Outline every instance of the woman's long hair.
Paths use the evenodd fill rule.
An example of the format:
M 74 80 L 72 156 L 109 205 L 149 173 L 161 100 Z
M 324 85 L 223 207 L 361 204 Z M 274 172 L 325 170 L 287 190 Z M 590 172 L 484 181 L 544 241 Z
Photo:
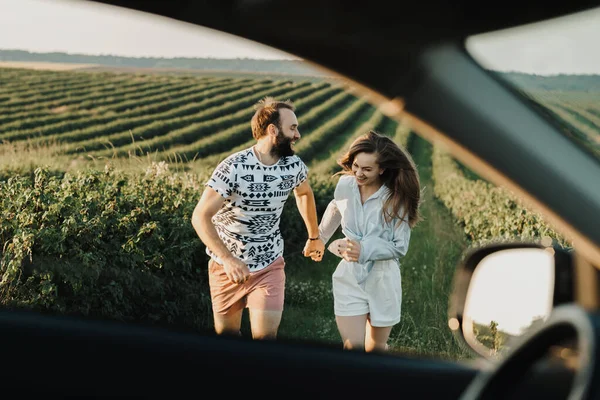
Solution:
M 385 170 L 381 176 L 383 182 L 390 190 L 390 194 L 384 202 L 383 214 L 386 222 L 390 222 L 394 218 L 407 221 L 412 229 L 421 219 L 419 208 L 421 200 L 421 192 L 419 176 L 414 162 L 409 153 L 390 138 L 371 130 L 356 139 L 352 144 L 348 152 L 341 157 L 337 162 L 344 170 L 337 173 L 352 175 L 352 165 L 357 154 L 361 153 L 376 154 L 378 166 Z

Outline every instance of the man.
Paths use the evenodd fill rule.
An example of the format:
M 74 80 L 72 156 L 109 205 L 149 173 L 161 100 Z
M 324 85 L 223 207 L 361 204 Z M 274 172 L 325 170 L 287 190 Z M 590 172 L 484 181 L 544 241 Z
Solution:
M 275 339 L 281 320 L 284 301 L 285 278 L 283 253 L 284 245 L 279 226 L 281 214 L 289 194 L 293 190 L 298 208 L 307 228 L 308 238 L 303 250 L 305 256 L 321 262 L 325 246 L 319 236 L 315 199 L 308 181 L 308 169 L 302 160 L 294 154 L 293 146 L 300 137 L 294 104 L 290 101 L 279 101 L 267 96 L 256 104 L 256 111 L 251 121 L 252 134 L 257 144 L 229 156 L 218 165 L 208 181 L 192 216 L 192 224 L 199 237 L 206 246 L 206 252 L 212 258 L 209 262 L 209 282 L 216 334 L 239 334 L 244 307 L 249 309 L 251 331 L 253 339 Z

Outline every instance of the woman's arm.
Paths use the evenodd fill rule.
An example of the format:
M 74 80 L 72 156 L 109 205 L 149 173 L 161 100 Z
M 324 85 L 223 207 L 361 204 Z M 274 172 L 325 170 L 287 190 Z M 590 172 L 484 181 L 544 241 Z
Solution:
M 392 239 L 388 242 L 380 237 L 367 237 L 360 241 L 360 254 L 358 260 L 359 263 L 365 263 L 369 261 L 385 260 L 390 259 L 397 259 L 404 256 L 407 252 L 410 238 L 411 231 L 408 223 L 404 221 L 398 225 L 396 220 L 394 220 Z

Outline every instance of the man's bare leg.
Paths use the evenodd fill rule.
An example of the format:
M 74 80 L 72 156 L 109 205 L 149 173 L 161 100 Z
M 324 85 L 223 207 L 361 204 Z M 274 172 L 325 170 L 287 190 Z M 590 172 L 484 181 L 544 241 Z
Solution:
M 213 314 L 215 332 L 220 335 L 232 335 L 241 336 L 241 324 L 243 312 L 243 308 L 231 314 L 224 315 L 220 314 Z
M 273 311 L 250 309 L 250 322 L 253 339 L 263 340 L 261 339 L 276 339 L 278 330 L 282 317 L 282 311 Z

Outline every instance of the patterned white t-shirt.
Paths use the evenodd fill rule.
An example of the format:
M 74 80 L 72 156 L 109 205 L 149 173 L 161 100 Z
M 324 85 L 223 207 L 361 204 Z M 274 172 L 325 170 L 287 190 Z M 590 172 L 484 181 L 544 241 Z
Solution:
M 251 272 L 256 272 L 266 267 L 283 254 L 284 246 L 283 239 L 279 228 L 280 216 L 291 191 L 307 179 L 309 169 L 298 156 L 281 157 L 276 164 L 269 166 L 261 163 L 256 156 L 252 146 L 229 156 L 216 167 L 211 177 L 205 185 L 211 187 L 225 199 L 225 203 L 212 219 L 214 225 L 221 239 L 234 256 L 247 264 Z M 221 260 L 206 247 L 206 252 L 216 262 L 222 264 Z

